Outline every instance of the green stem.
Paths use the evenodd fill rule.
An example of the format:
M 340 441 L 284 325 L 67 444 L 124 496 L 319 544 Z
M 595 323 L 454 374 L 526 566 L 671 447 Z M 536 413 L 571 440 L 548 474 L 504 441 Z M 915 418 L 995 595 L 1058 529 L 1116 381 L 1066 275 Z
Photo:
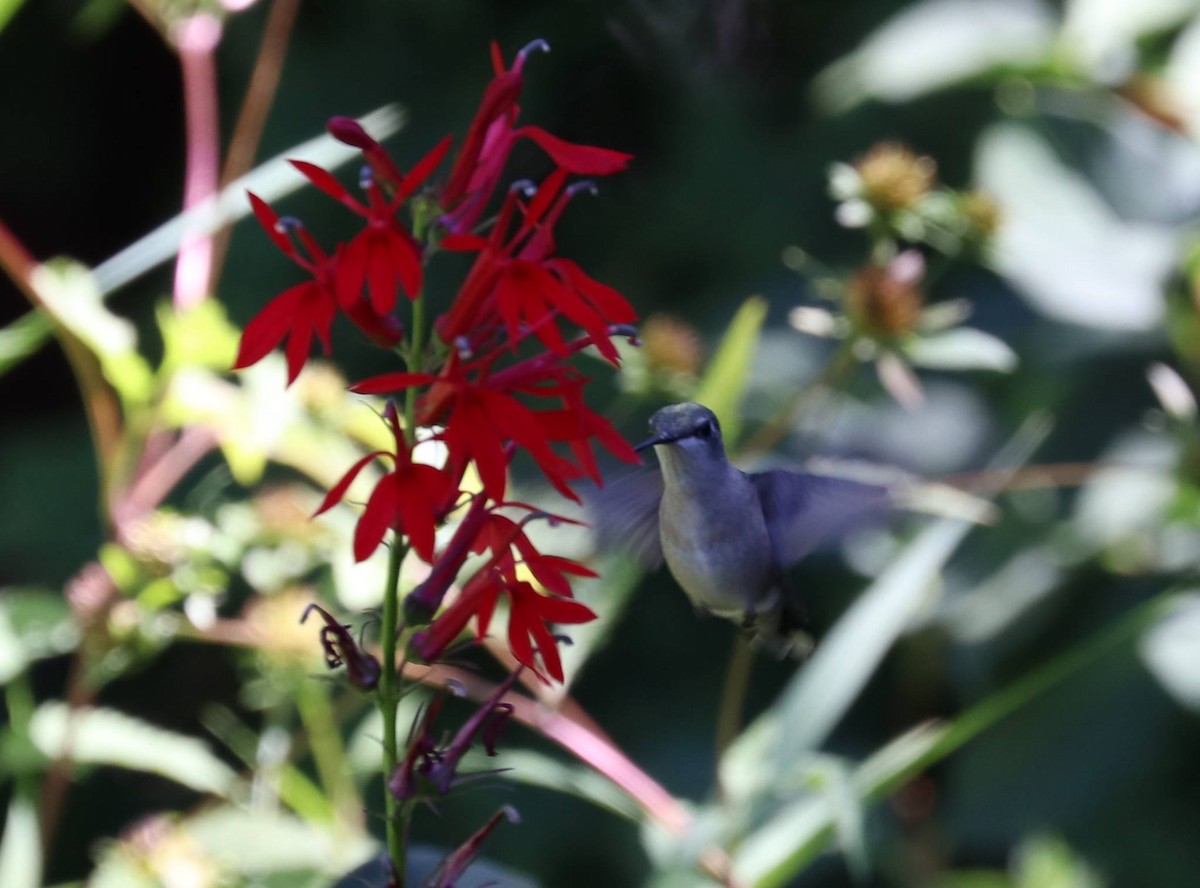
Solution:
M 424 294 L 420 293 L 413 303 L 410 334 L 410 343 L 407 362 L 409 372 L 422 372 L 424 367 L 425 329 L 425 305 Z M 410 448 L 414 446 L 416 426 L 415 419 L 415 406 L 418 392 L 416 387 L 409 387 L 406 391 L 404 414 L 404 431 L 407 443 Z
M 387 580 L 384 593 L 382 623 L 382 670 L 378 691 L 378 703 L 383 720 L 383 774 L 387 849 L 394 868 L 397 888 L 401 888 L 405 883 L 406 850 L 405 846 L 406 824 L 402 823 L 404 810 L 389 790 L 387 785 L 400 759 L 396 722 L 400 693 L 398 680 L 397 639 L 399 628 L 400 602 L 398 585 L 401 562 L 406 551 L 397 541 L 390 547 Z
M 384 753 L 383 760 L 387 847 L 394 871 L 396 888 L 403 888 L 406 881 L 406 850 L 412 807 L 398 802 L 387 789 L 387 784 L 400 759 L 396 720 L 401 690 L 399 683 L 398 643 L 402 628 L 399 583 L 400 565 L 407 550 L 398 538 L 390 550 L 382 620 L 382 674 L 379 689 L 379 703 L 384 723 Z M 422 372 L 425 326 L 425 301 L 422 292 L 413 302 L 407 365 L 410 372 Z M 406 390 L 404 413 L 404 436 L 410 450 L 416 443 L 415 409 L 417 394 L 415 386 Z
M 753 667 L 753 651 L 745 634 L 739 631 L 735 636 L 729 659 L 716 727 L 716 757 L 715 761 L 716 773 L 715 786 L 719 799 L 723 793 L 720 777 L 720 764 L 724 754 L 739 734 L 741 728 L 747 691 Z
M 790 432 L 799 416 L 825 399 L 831 392 L 842 384 L 845 376 L 855 365 L 853 350 L 855 341 L 852 336 L 841 340 L 817 377 L 806 386 L 797 388 L 786 403 L 738 449 L 738 454 L 743 457 L 767 453 L 785 436 Z

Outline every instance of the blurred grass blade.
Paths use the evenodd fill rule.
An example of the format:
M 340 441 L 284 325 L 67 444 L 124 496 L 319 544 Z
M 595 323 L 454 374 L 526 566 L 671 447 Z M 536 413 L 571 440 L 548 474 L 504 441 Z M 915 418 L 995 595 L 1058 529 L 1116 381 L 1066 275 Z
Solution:
M 929 722 L 912 729 L 876 751 L 853 771 L 854 794 L 865 801 L 878 799 L 918 773 L 949 756 L 976 736 L 1102 658 L 1109 657 L 1170 610 L 1181 593 L 1170 589 L 1139 606 L 1096 635 L 1076 645 L 1036 670 L 980 701 L 950 723 Z M 735 875 L 740 884 L 766 888 L 785 885 L 824 850 L 837 829 L 837 811 L 828 798 L 814 794 L 786 806 L 743 842 L 735 858 Z
M 880 661 L 923 602 L 944 565 L 972 525 L 955 519 L 942 519 L 929 526 L 848 609 L 784 693 L 780 706 L 780 728 L 775 752 L 776 764 L 781 769 L 803 752 L 814 750 L 823 742 L 862 689 Z
M 589 768 L 564 763 L 542 753 L 530 750 L 499 751 L 495 756 L 486 756 L 473 752 L 464 761 L 462 771 L 469 772 L 503 771 L 502 778 L 574 796 L 630 821 L 641 822 L 644 813 L 630 795 L 601 774 Z
M 853 783 L 851 774 L 847 767 L 839 763 L 838 767 L 831 771 L 826 789 L 826 795 L 833 813 L 836 833 L 839 845 L 854 881 L 859 884 L 866 883 L 870 878 L 871 866 L 866 837 L 864 802 L 859 796 Z
M 33 310 L 18 318 L 5 327 L 0 328 L 0 376 L 19 363 L 36 352 L 52 338 L 53 330 L 53 323 L 42 311 Z
M 38 888 L 41 884 L 41 842 L 36 809 L 30 800 L 19 794 L 13 798 L 8 809 L 2 841 L 0 841 L 0 884 L 6 888 Z
M 695 394 L 695 400 L 710 408 L 718 417 L 727 448 L 734 446 L 740 434 L 741 424 L 738 408 L 749 378 L 752 363 L 759 341 L 768 306 L 766 300 L 760 296 L 752 296 L 743 303 L 734 317 Z
M 735 873 L 739 884 L 763 888 L 785 884 L 810 861 L 825 850 L 828 841 L 838 833 L 838 809 L 829 796 L 812 794 L 786 806 L 742 843 L 735 858 Z M 852 779 L 852 792 L 866 802 L 877 796 L 881 787 L 894 785 L 896 775 L 913 773 L 928 762 L 930 753 L 945 736 L 946 726 L 928 723 L 903 734 L 880 749 L 855 769 Z
M 237 781 L 236 774 L 199 739 L 165 730 L 117 711 L 103 708 L 83 709 L 70 712 L 65 704 L 53 702 L 39 706 L 31 721 L 30 734 L 36 746 L 48 758 L 55 759 L 65 754 L 70 760 L 81 764 L 113 766 L 156 774 L 198 791 L 223 796 L 231 792 Z
M 213 198 L 170 220 L 96 267 L 93 272 L 102 292 L 106 295 L 175 255 L 185 234 L 212 233 L 247 216 L 251 210 L 244 193 L 249 189 L 270 203 L 306 185 L 308 181 L 293 169 L 288 159 L 301 159 L 329 169 L 340 166 L 361 155 L 357 150 L 338 142 L 328 135 L 321 135 L 272 158 L 229 185 Z M 376 138 L 381 140 L 403 128 L 404 112 L 396 105 L 387 105 L 364 116 L 359 122 Z
M 287 761 L 263 761 L 281 744 L 269 742 L 264 731 L 263 737 L 242 723 L 232 711 L 223 706 L 211 705 L 201 712 L 201 724 L 243 763 L 254 775 L 253 793 L 263 792 L 279 800 L 308 823 L 332 823 L 336 818 L 336 811 L 332 802 L 321 790 L 317 783 L 295 765 Z
M 807 664 L 786 689 L 777 707 L 780 717 L 775 756 L 778 767 L 819 746 L 852 703 L 886 653 L 924 601 L 943 566 L 973 525 L 959 519 L 943 518 L 924 530 L 848 609 Z M 993 461 L 993 468 L 1012 470 L 1024 463 L 1045 437 L 1051 427 L 1047 417 L 1032 417 Z

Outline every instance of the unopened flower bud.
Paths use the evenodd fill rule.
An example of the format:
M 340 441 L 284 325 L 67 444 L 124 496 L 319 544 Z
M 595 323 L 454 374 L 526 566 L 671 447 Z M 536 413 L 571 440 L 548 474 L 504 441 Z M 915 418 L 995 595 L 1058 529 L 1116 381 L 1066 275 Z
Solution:
M 853 164 L 861 180 L 861 199 L 883 214 L 909 208 L 933 189 L 936 184 L 936 163 L 931 157 L 918 155 L 899 143 L 883 142 L 874 146 Z
M 923 306 L 923 297 L 917 285 L 919 278 L 896 272 L 897 260 L 885 267 L 870 264 L 861 268 L 851 277 L 846 286 L 844 296 L 846 312 L 858 329 L 870 337 L 891 338 L 910 332 L 914 327 Z
M 646 362 L 650 370 L 693 377 L 697 375 L 703 361 L 703 349 L 700 337 L 694 328 L 680 319 L 667 314 L 656 314 L 647 318 L 641 326 L 640 333 Z

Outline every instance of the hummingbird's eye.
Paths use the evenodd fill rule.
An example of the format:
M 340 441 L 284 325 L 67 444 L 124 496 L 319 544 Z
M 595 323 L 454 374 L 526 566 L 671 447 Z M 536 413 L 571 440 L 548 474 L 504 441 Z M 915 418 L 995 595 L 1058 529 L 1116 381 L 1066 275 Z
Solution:
M 707 420 L 697 431 L 697 436 L 706 439 L 712 437 L 716 430 L 715 423 L 711 420 Z

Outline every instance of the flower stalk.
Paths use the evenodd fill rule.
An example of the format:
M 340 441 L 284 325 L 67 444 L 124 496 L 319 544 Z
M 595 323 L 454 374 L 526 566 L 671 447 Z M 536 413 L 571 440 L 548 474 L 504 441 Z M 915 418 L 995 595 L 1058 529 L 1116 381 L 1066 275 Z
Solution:
M 330 667 L 345 667 L 352 684 L 372 692 L 382 716 L 385 838 L 395 888 L 406 885 L 407 840 L 415 810 L 452 791 L 463 754 L 479 738 L 490 755 L 514 706 L 503 699 L 524 668 L 546 685 L 565 681 L 558 628 L 596 619 L 591 609 L 574 599 L 570 579 L 595 575 L 580 563 L 540 552 L 523 530 L 531 518 L 554 516 L 509 495 L 509 466 L 524 450 L 553 487 L 567 499 L 579 500 L 572 486 L 582 476 L 601 483 L 594 445 L 623 460 L 637 461 L 631 446 L 582 399 L 588 378 L 568 362 L 587 344 L 616 367 L 620 360 L 612 337 L 630 334 L 638 315 L 619 292 L 592 278 L 558 251 L 553 229 L 575 193 L 596 188 L 588 178 L 571 184 L 570 176 L 603 176 L 623 169 L 630 157 L 617 151 L 567 142 L 535 126 L 516 126 L 526 55 L 546 45 L 535 41 L 507 68 L 498 50 L 493 51 L 495 75 L 443 184 L 437 185 L 437 171 L 450 152 L 452 137 L 442 139 L 406 172 L 357 122 L 345 117 L 329 121 L 331 135 L 362 152 L 365 168 L 356 192 L 313 163 L 292 162 L 313 186 L 365 222 L 354 238 L 328 249 L 315 232 L 250 195 L 255 214 L 275 246 L 309 277 L 273 299 L 246 327 L 235 367 L 251 365 L 285 344 L 289 385 L 303 371 L 313 341 L 330 351 L 332 323 L 342 315 L 363 331 L 369 343 L 400 356 L 404 369 L 356 382 L 350 391 L 392 399 L 383 413 L 392 444 L 358 459 L 326 496 L 316 514 L 337 506 L 366 467 L 378 461 L 385 466 L 355 526 L 353 553 L 362 562 L 386 541 L 389 553 L 381 616 L 381 663 L 362 653 L 345 627 L 323 610 L 322 640 Z M 482 642 L 500 608 L 507 608 L 507 641 L 516 667 L 444 747 L 430 731 L 442 700 L 430 704 L 402 749 L 396 722 L 406 662 L 436 663 L 470 631 Z M 475 259 L 446 313 L 429 319 L 424 285 L 427 264 L 442 251 L 474 253 Z M 500 187 L 510 150 L 522 138 L 535 143 L 555 165 L 539 186 Z M 472 836 L 426 885 L 446 885 L 461 872 L 498 821 L 494 820 Z M 400 589 L 401 563 L 409 554 L 429 565 L 428 578 L 412 591 Z M 437 441 L 445 455 L 438 464 L 417 456 L 418 443 Z M 437 531 L 457 514 L 457 527 L 439 550 Z M 501 205 L 492 222 L 476 228 L 495 198 Z M 483 556 L 470 576 L 460 576 L 471 554 Z
M 385 582 L 381 632 L 382 672 L 377 694 L 377 701 L 383 721 L 383 746 L 382 771 L 385 784 L 399 761 L 399 748 L 397 730 L 397 717 L 400 694 L 399 680 L 401 666 L 397 654 L 400 629 L 399 584 L 400 568 L 405 552 L 400 543 L 393 543 L 389 548 L 387 577 Z M 407 810 L 391 793 L 385 792 L 386 843 L 398 888 L 405 884 L 405 874 L 407 823 Z

